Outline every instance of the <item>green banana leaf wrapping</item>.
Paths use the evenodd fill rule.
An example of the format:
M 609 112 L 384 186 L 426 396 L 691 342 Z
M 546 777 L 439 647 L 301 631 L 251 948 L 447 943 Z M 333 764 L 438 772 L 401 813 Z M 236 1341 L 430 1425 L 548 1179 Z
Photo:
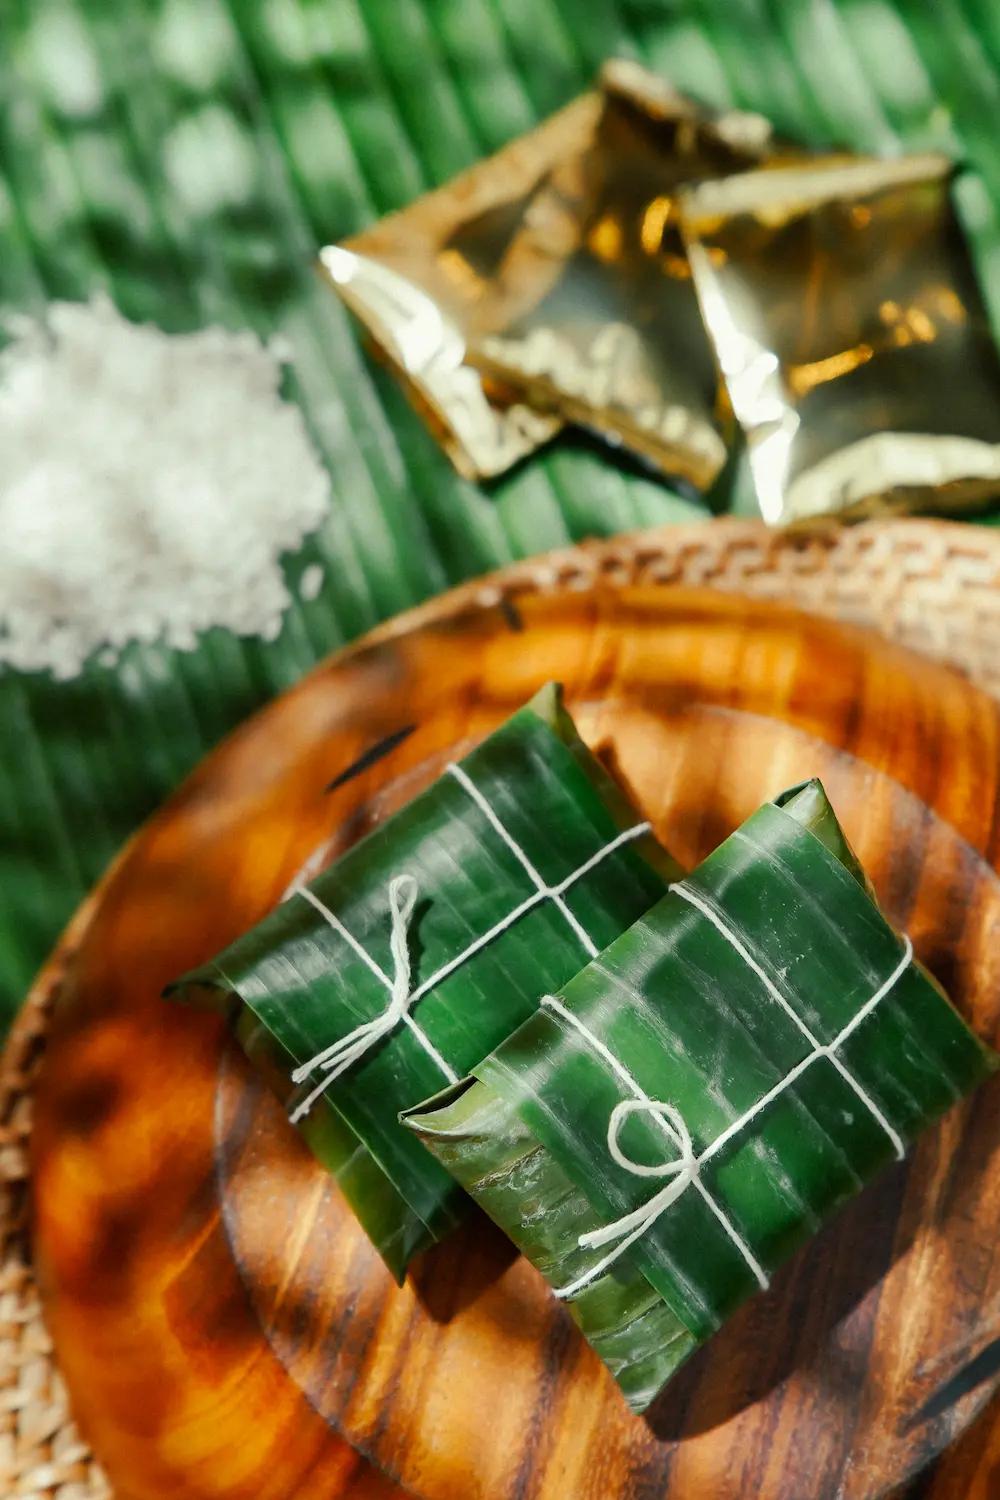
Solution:
M 203 968 L 185 976 L 168 992 L 177 999 L 232 1011 L 241 1046 L 278 1092 L 315 1155 L 334 1174 L 361 1223 L 398 1279 L 412 1256 L 458 1224 L 469 1204 L 452 1177 L 399 1121 L 398 1114 L 464 1074 L 530 1015 L 543 992 L 564 982 L 659 899 L 679 869 L 645 829 L 625 795 L 582 743 L 552 684 L 440 779 Z M 412 1007 L 385 1034 L 362 1036 L 351 1059 L 351 1033 L 385 1015 L 402 958 Z M 391 902 L 402 908 L 408 895 L 414 910 L 402 912 L 395 953 Z M 301 1077 L 306 1064 L 339 1045 L 340 1051 Z M 513 914 L 511 924 L 483 940 Z
M 551 1282 L 635 1409 L 643 1410 L 674 1371 L 830 1214 L 996 1065 L 996 1056 L 978 1041 L 881 913 L 819 783 L 811 782 L 762 807 L 716 851 L 471 1071 L 475 1075 L 407 1114 L 405 1122 Z

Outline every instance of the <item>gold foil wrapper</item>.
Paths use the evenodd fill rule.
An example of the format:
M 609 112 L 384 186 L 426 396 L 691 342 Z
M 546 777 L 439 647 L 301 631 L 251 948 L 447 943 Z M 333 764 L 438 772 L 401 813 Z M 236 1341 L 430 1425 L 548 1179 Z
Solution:
M 330 246 L 321 251 L 321 264 L 349 307 L 369 329 L 378 355 L 393 368 L 415 406 L 460 473 L 471 480 L 495 477 L 548 441 L 563 425 L 560 418 L 513 400 L 505 401 L 499 386 L 492 401 L 484 377 L 467 362 L 465 340 L 455 319 L 416 283 L 377 260 L 342 246 Z
M 690 181 L 729 173 L 759 162 L 770 145 L 770 127 L 760 117 L 734 114 L 713 120 L 655 76 L 631 63 L 612 63 L 603 71 L 601 105 L 585 148 L 564 158 L 540 181 L 527 210 L 503 247 L 497 279 L 503 302 L 472 330 L 470 357 L 488 375 L 522 391 L 533 404 L 558 410 L 564 417 L 631 451 L 657 470 L 702 490 L 709 488 L 726 459 L 727 410 L 719 404 L 717 375 L 678 226 L 678 187 Z M 465 257 L 464 237 L 456 236 L 448 249 Z
M 320 265 L 339 294 L 369 333 L 377 354 L 395 370 L 411 400 L 462 475 L 485 480 L 501 473 L 548 441 L 564 424 L 560 415 L 527 405 L 512 391 L 475 368 L 468 358 L 468 341 L 495 270 L 490 257 L 494 239 L 504 241 L 520 220 L 538 184 L 565 157 L 584 148 L 601 107 L 598 94 L 583 95 L 534 130 L 446 184 L 339 245 L 326 247 L 320 254 Z M 473 265 L 448 251 L 454 236 L 464 236 Z
M 499 473 L 552 437 L 566 420 L 578 423 L 639 455 L 660 472 L 707 489 L 725 461 L 728 409 L 720 403 L 717 374 L 678 225 L 678 190 L 683 183 L 742 170 L 763 160 L 771 145 L 770 128 L 761 117 L 736 113 L 710 118 L 656 77 L 632 62 L 612 62 L 602 72 L 600 90 L 586 95 L 460 178 L 321 256 L 326 272 L 401 378 L 461 472 L 482 479 Z
M 690 188 L 684 195 L 682 222 L 698 294 L 734 411 L 747 436 L 750 464 L 762 515 L 771 523 L 805 522 L 827 514 L 851 515 L 967 507 L 1000 493 L 1000 362 L 970 258 L 950 197 L 950 161 L 931 154 L 888 161 L 839 159 L 753 172 Z

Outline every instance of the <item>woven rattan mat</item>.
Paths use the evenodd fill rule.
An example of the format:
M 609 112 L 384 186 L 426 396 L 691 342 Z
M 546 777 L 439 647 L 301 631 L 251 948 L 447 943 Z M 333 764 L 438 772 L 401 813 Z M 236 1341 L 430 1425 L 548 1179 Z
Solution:
M 790 603 L 828 616 L 865 625 L 957 668 L 1000 697 L 1000 533 L 953 523 L 901 520 L 878 522 L 798 538 L 768 532 L 755 523 L 724 521 L 647 532 L 554 554 L 506 570 L 470 591 L 491 602 L 499 589 L 586 587 L 599 578 L 609 583 L 652 582 L 704 585 Z M 87 917 L 83 910 L 64 939 L 60 954 L 32 991 L 14 1027 L 0 1066 L 0 1496 L 92 1500 L 109 1495 L 108 1484 L 75 1426 L 42 1317 L 33 1274 L 27 1222 L 27 1169 L 33 1083 L 43 1056 L 48 1019 L 64 960 Z M 433 603 L 418 612 L 424 618 L 435 609 Z

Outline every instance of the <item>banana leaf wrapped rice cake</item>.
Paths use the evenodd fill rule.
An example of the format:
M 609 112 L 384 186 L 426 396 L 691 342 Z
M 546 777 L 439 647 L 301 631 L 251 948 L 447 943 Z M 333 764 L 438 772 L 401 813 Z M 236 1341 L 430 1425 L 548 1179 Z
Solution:
M 902 1156 L 920 1129 L 978 1083 L 997 1064 L 881 913 L 820 785 L 814 781 L 762 807 L 687 878 L 570 981 L 460 1083 L 406 1116 L 406 1123 L 546 1276 L 637 1411 L 645 1408 L 682 1362 L 835 1210 L 888 1162 Z
M 370 1237 L 397 1278 L 412 1256 L 458 1224 L 469 1203 L 452 1177 L 399 1121 L 399 1113 L 461 1077 L 529 1015 L 546 989 L 560 986 L 655 902 L 679 872 L 620 789 L 580 739 L 551 685 L 420 795 L 208 964 L 172 987 L 178 999 L 232 1011 L 240 1043 L 278 1092 L 315 1155 L 330 1169 Z

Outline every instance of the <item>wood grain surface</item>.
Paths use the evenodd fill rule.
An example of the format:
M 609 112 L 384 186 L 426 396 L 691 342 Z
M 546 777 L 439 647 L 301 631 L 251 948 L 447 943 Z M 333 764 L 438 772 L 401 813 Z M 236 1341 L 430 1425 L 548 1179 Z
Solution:
M 125 852 L 82 930 L 62 991 L 37 1100 L 34 1152 L 36 1243 L 48 1317 L 82 1425 L 123 1497 L 330 1497 L 352 1469 L 345 1435 L 409 1490 L 430 1500 L 869 1500 L 889 1493 L 975 1419 L 1000 1381 L 1000 1258 L 996 1254 L 998 1084 L 990 1085 L 926 1136 L 909 1162 L 886 1173 L 683 1371 L 646 1418 L 633 1417 L 537 1274 L 480 1218 L 430 1254 L 397 1290 L 339 1198 L 215 1020 L 162 1004 L 160 986 L 259 918 L 304 864 L 334 857 L 551 678 L 560 678 L 582 729 L 683 860 L 699 859 L 763 799 L 803 776 L 820 773 L 888 908 L 981 1034 L 996 1043 L 1000 1028 L 999 707 L 956 675 L 865 633 L 720 593 L 649 587 L 538 590 L 527 585 L 510 600 L 468 588 L 342 654 L 248 724 L 209 759 Z M 992 1463 L 985 1421 L 946 1460 L 928 1495 L 990 1496 Z M 355 777 L 341 774 L 381 739 L 412 722 L 416 730 Z

